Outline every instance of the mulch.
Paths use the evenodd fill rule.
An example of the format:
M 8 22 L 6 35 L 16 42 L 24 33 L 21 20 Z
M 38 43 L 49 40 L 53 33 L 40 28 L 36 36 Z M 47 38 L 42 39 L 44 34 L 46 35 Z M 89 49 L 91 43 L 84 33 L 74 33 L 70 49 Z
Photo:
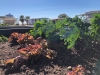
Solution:
M 86 69 L 86 73 L 88 73 L 85 75 L 93 75 L 96 64 L 100 57 L 100 53 L 99 46 L 97 46 L 97 47 L 86 50 L 86 49 L 70 50 L 65 50 L 65 48 L 60 45 L 62 44 L 56 43 L 58 44 L 53 43 L 55 44 L 52 44 L 52 50 L 53 48 L 56 52 L 57 50 L 57 57 L 53 60 L 49 60 L 45 58 L 42 58 L 42 57 L 36 61 L 35 60 L 33 64 L 25 65 L 24 65 L 19 69 L 21 70 L 10 72 L 12 71 L 7 71 L 6 68 L 0 67 L 0 75 L 66 75 L 67 71 L 67 67 L 70 66 L 74 67 L 75 66 L 79 64 L 83 65 Z M 6 59 L 15 57 L 19 55 L 20 55 L 17 51 L 19 47 L 19 45 L 10 46 L 10 43 L 6 42 L 1 42 L 0 45 L 0 59 Z

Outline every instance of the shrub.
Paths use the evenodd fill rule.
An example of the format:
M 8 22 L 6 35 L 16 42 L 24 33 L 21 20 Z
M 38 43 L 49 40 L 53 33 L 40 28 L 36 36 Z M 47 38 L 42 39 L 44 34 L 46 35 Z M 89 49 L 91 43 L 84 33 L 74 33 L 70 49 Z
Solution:
M 0 37 L 0 42 L 7 42 L 8 40 L 8 38 L 2 35 Z
M 90 21 L 90 23 L 83 19 L 78 17 L 79 16 L 76 16 L 72 18 L 66 18 L 62 20 L 58 20 L 55 24 L 50 21 L 48 22 L 43 21 L 39 21 L 35 22 L 33 30 L 30 30 L 30 34 L 36 36 L 34 37 L 40 36 L 44 37 L 50 41 L 48 42 L 53 42 L 59 40 L 63 40 L 65 45 L 67 45 L 68 50 L 69 49 L 75 47 L 75 45 L 79 44 L 79 40 L 83 40 L 83 43 L 84 41 L 86 47 L 89 47 L 92 40 L 96 40 L 99 39 L 100 35 L 100 24 L 99 26 L 100 18 L 99 20 L 100 16 L 100 13 L 96 13 Z

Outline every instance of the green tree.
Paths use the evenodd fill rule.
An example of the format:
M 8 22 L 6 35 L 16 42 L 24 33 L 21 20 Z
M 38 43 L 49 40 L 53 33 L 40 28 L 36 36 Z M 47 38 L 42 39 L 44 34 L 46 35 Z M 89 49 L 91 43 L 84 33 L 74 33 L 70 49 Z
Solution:
M 69 17 L 65 14 L 61 14 L 57 17 L 60 18 L 67 18 Z
M 30 18 L 30 16 L 26 16 L 25 19 L 25 20 L 27 23 L 28 26 L 28 21 Z
M 22 26 L 24 21 L 25 20 L 23 15 L 20 16 L 20 21 L 22 22 Z

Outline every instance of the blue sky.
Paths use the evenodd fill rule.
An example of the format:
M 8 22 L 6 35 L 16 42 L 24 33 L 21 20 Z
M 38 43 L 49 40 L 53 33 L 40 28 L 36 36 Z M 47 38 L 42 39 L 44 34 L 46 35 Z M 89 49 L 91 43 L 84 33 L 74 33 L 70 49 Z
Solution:
M 0 16 L 2 16 L 6 14 L 11 13 L 13 15 L 15 16 L 13 17 L 19 18 L 20 15 L 29 16 L 32 18 L 39 18 L 44 17 L 53 18 L 57 18 L 59 14 L 65 13 L 66 14 L 71 17 L 75 16 L 76 15 L 81 14 L 88 11 L 96 10 L 100 10 L 100 0 L 0 0 Z

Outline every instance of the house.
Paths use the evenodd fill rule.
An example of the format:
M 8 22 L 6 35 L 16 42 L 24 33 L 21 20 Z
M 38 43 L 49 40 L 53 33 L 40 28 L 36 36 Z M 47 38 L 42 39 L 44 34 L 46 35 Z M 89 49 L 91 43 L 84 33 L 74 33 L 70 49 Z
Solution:
M 4 16 L 0 16 L 0 23 L 5 23 L 11 25 L 12 25 L 16 22 L 16 18 L 12 17 L 14 16 L 10 14 L 8 14 Z
M 54 23 L 56 23 L 56 21 L 64 19 L 62 18 L 56 18 L 54 19 L 49 19 Z
M 49 18 L 33 18 L 28 20 L 28 25 L 32 25 L 38 20 L 44 20 L 45 19 L 49 21 Z
M 83 14 L 77 15 L 79 16 L 83 16 L 88 20 L 90 20 L 92 18 L 93 14 L 98 13 L 100 13 L 100 10 L 96 11 L 92 11 L 86 12 Z

